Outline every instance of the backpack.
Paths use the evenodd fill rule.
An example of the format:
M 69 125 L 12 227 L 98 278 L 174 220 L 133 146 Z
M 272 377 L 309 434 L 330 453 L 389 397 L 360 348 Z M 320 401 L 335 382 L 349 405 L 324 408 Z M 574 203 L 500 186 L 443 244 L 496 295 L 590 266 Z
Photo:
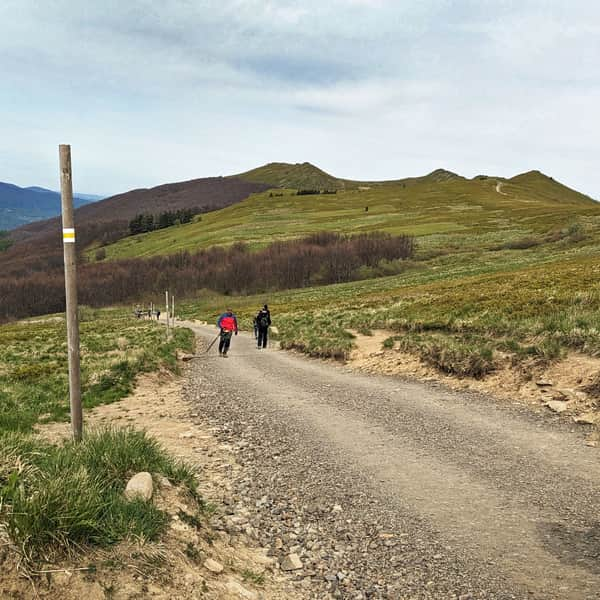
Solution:
M 266 311 L 261 311 L 258 316 L 257 322 L 259 327 L 262 328 L 268 328 L 269 324 L 269 315 Z

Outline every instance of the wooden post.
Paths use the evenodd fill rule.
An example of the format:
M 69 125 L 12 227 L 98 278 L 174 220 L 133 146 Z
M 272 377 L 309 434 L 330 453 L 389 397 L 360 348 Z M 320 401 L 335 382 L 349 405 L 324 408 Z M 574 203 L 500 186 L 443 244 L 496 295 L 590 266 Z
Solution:
M 174 331 L 175 325 L 175 304 L 174 295 L 171 295 L 171 301 L 172 321 L 172 327 Z
M 169 318 L 170 320 L 169 305 L 169 296 L 168 289 L 165 293 L 166 305 L 166 309 L 165 313 L 166 319 L 167 339 L 169 338 L 169 331 L 170 323 Z
M 66 313 L 68 348 L 69 388 L 71 420 L 73 436 L 76 441 L 81 440 L 83 424 L 80 383 L 80 352 L 78 310 L 76 264 L 75 230 L 74 226 L 71 159 L 70 145 L 59 145 L 61 188 L 61 199 L 65 277 L 66 305 Z

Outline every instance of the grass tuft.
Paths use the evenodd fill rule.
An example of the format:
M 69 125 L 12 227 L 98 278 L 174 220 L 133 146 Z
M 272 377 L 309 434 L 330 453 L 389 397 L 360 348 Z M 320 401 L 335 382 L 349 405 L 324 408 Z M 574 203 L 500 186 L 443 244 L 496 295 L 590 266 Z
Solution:
M 108 429 L 89 433 L 80 444 L 68 441 L 59 446 L 50 445 L 33 437 L 9 433 L 0 434 L 0 524 L 7 532 L 11 540 L 27 559 L 47 557 L 57 552 L 68 551 L 83 545 L 109 545 L 126 538 L 156 539 L 163 530 L 168 517 L 151 503 L 139 500 L 127 501 L 122 493 L 128 480 L 135 472 L 146 471 L 163 475 L 175 483 L 190 486 L 191 491 L 196 492 L 192 470 L 169 457 L 154 440 L 142 432 L 129 429 Z

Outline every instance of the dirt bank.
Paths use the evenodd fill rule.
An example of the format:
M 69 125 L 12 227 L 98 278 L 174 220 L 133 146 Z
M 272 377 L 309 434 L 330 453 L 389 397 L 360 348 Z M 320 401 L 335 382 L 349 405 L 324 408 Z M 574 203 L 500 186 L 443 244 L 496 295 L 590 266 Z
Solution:
M 498 368 L 483 379 L 463 378 L 445 374 L 423 363 L 418 357 L 395 348 L 385 349 L 382 343 L 388 338 L 398 334 L 390 331 L 374 330 L 372 336 L 366 336 L 354 331 L 356 347 L 352 353 L 348 364 L 351 368 L 369 373 L 409 377 L 424 381 L 435 381 L 456 390 L 470 390 L 491 395 L 507 401 L 524 403 L 530 406 L 559 412 L 564 418 L 586 424 L 599 422 L 600 416 L 598 399 L 590 395 L 586 390 L 600 373 L 600 359 L 576 353 L 572 353 L 565 358 L 545 367 L 532 364 L 515 368 L 509 357 L 496 356 Z M 598 439 L 595 433 L 590 438 L 591 443 Z
M 153 501 L 172 516 L 168 532 L 160 543 L 125 543 L 116 548 L 99 551 L 85 551 L 58 564 L 46 564 L 29 581 L 18 568 L 18 559 L 5 547 L 0 547 L 0 598 L 58 598 L 62 600 L 99 599 L 125 600 L 146 598 L 167 599 L 208 599 L 283 600 L 299 598 L 278 573 L 274 560 L 257 545 L 255 533 L 251 529 L 233 537 L 221 525 L 222 517 L 235 518 L 245 509 L 232 496 L 230 480 L 241 469 L 230 448 L 220 443 L 210 430 L 192 422 L 197 415 L 183 399 L 181 393 L 183 378 L 162 372 L 141 377 L 134 394 L 114 404 L 97 407 L 85 414 L 85 428 L 104 425 L 131 426 L 149 431 L 172 455 L 182 458 L 196 468 L 201 495 L 212 507 L 201 523 L 196 521 L 188 500 L 179 490 L 164 481 Z M 39 435 L 54 441 L 69 435 L 68 424 L 51 424 L 39 428 Z

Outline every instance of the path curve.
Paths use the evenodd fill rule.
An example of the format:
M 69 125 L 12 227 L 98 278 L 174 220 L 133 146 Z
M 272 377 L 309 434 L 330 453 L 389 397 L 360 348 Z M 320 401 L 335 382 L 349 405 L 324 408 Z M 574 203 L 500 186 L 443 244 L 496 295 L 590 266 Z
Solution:
M 496 185 L 496 192 L 502 195 L 508 196 L 509 194 L 506 193 L 502 191 L 502 187 L 503 183 L 501 182 L 497 182 Z

